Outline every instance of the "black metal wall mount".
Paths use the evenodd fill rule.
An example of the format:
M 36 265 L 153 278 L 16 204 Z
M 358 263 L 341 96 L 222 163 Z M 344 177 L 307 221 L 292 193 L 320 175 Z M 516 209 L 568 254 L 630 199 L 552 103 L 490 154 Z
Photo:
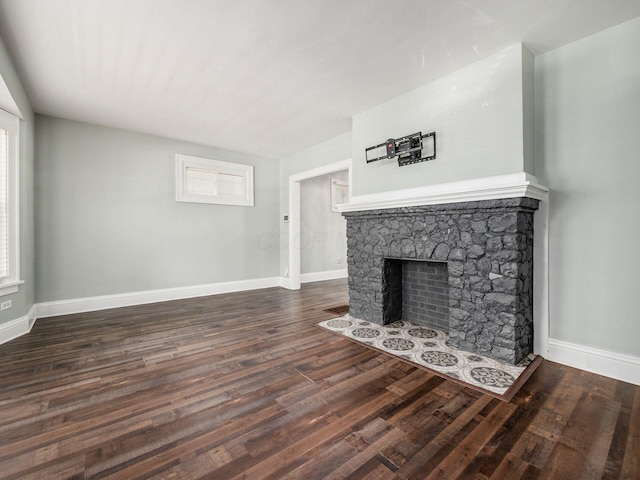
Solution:
M 384 143 L 364 149 L 367 163 L 371 163 L 376 161 L 398 157 L 398 165 L 401 166 L 432 160 L 436 158 L 436 133 L 432 132 L 423 135 L 421 132 L 405 136 L 398 139 L 389 139 Z M 432 143 L 432 148 L 429 155 L 423 155 L 423 150 L 427 149 L 427 143 Z M 369 156 L 380 152 L 383 146 L 386 150 L 386 154 L 372 158 Z

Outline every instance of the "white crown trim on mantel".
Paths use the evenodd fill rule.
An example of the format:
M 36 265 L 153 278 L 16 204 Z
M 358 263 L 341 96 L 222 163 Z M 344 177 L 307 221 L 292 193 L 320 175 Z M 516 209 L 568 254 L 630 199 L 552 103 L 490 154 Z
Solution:
M 421 187 L 356 196 L 352 196 L 349 203 L 337 205 L 339 212 L 351 212 L 426 205 L 430 205 L 510 198 L 527 197 L 540 200 L 546 200 L 548 195 L 548 189 L 540 184 L 535 176 L 522 172 Z

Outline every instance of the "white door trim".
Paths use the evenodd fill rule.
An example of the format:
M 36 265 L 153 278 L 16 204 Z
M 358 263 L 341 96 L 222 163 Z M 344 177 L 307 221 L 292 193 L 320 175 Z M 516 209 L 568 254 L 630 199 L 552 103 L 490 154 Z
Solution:
M 288 243 L 289 259 L 288 263 L 289 275 L 288 284 L 286 284 L 286 288 L 294 290 L 300 289 L 301 280 L 300 259 L 300 212 L 301 208 L 300 199 L 300 182 L 304 180 L 340 171 L 344 170 L 348 170 L 349 182 L 349 192 L 351 192 L 352 178 L 352 159 L 347 159 L 342 161 L 336 162 L 289 176 L 289 226 Z

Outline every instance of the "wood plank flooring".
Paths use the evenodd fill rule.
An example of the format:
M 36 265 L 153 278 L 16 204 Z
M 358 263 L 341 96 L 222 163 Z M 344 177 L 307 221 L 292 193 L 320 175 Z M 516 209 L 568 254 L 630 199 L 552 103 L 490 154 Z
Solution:
M 313 326 L 315 322 L 333 317 L 325 309 L 347 303 L 345 280 L 305 284 L 301 290 L 268 289 L 38 320 L 32 333 L 0 347 L 0 479 L 217 479 L 221 480 L 358 479 L 572 479 L 640 479 L 640 387 L 544 361 L 509 404 L 479 393 Z

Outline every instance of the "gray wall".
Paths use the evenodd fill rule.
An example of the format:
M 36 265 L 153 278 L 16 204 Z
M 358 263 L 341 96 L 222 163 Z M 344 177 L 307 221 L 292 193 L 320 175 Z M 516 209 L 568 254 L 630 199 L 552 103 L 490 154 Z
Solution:
M 353 196 L 492 176 L 524 171 L 526 163 L 533 165 L 533 120 L 523 114 L 523 106 L 532 105 L 533 57 L 522 45 L 518 44 L 505 50 L 420 87 L 353 117 Z M 396 160 L 384 160 L 367 164 L 365 158 L 365 148 L 382 143 L 388 138 L 397 138 L 417 131 L 437 133 L 437 156 L 435 160 L 399 168 Z
M 36 126 L 36 216 L 37 298 L 39 302 L 278 276 L 279 250 L 270 240 L 278 228 L 278 161 L 157 137 L 37 115 Z M 255 166 L 255 207 L 246 207 L 175 202 L 175 153 L 199 156 Z
M 640 161 L 640 18 L 548 53 L 536 59 L 536 154 L 537 158 L 536 173 L 550 188 L 549 265 L 550 299 L 550 336 L 555 339 L 632 355 L 640 355 L 639 288 L 640 256 L 637 250 L 640 237 Z
M 331 211 L 331 179 L 337 179 L 348 183 L 348 172 L 346 170 L 308 179 L 301 182 L 300 238 L 301 248 L 301 274 L 346 269 L 347 246 L 346 241 L 346 220 L 340 213 Z
M 12 308 L 0 313 L 0 323 L 19 318 L 27 314 L 34 303 L 35 290 L 34 271 L 34 139 L 34 115 L 25 91 L 2 41 L 0 41 L 0 73 L 23 117 L 20 124 L 19 165 L 20 213 L 20 276 L 25 283 L 21 285 L 18 293 L 1 297 L 1 301 L 12 300 Z

